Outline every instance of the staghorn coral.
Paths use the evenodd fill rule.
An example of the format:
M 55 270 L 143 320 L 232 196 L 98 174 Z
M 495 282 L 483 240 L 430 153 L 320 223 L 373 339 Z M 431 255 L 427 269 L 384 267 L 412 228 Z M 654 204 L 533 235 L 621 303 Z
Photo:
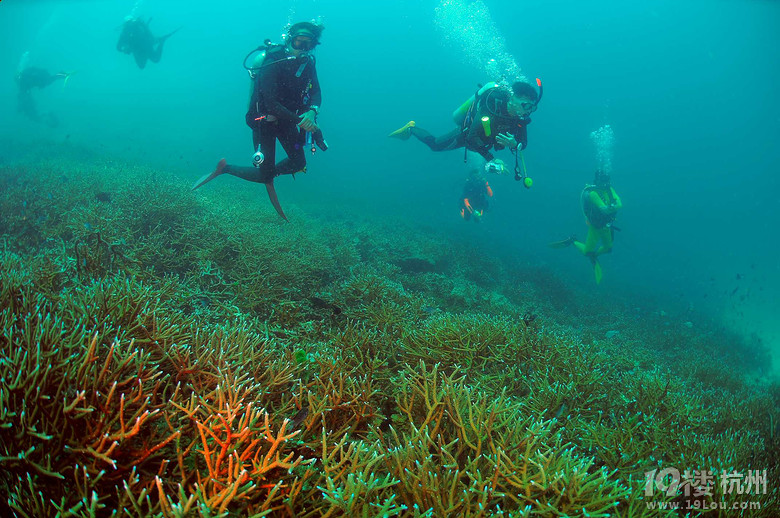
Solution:
M 591 461 L 576 454 L 562 443 L 560 434 L 553 431 L 550 422 L 520 417 L 519 404 L 506 396 L 492 398 L 465 385 L 462 378 L 440 375 L 436 366 L 430 369 L 421 365 L 406 377 L 399 398 L 399 407 L 409 420 L 400 436 L 394 429 L 384 445 L 395 460 L 393 473 L 409 494 L 400 493 L 411 505 L 422 502 L 435 516 L 474 515 L 481 509 L 502 510 L 531 508 L 543 514 L 587 513 L 596 516 L 608 512 L 627 493 L 627 489 L 609 478 L 614 475 L 603 469 L 590 471 Z
M 191 516 L 581 516 L 660 516 L 643 497 L 644 472 L 662 466 L 696 469 L 770 469 L 770 481 L 777 477 L 777 413 L 768 386 L 749 377 L 752 359 L 738 360 L 725 383 L 717 378 L 734 337 L 710 327 L 669 335 L 668 317 L 638 318 L 633 305 L 590 300 L 545 271 L 484 258 L 478 251 L 444 259 L 451 245 L 417 230 L 385 234 L 378 225 L 310 220 L 305 228 L 282 228 L 270 214 L 231 200 L 201 200 L 161 172 L 155 180 L 167 182 L 176 218 L 164 223 L 141 196 L 128 208 L 128 186 L 150 170 L 109 161 L 73 162 L 70 158 L 29 166 L 15 182 L 2 170 L 0 204 L 13 212 L 24 200 L 33 219 L 24 226 L 16 215 L 2 222 L 5 235 L 0 263 L 0 463 L 0 512 L 22 516 L 74 515 Z M 442 265 L 444 273 L 402 273 L 396 265 L 411 256 Z M 90 272 L 79 276 L 74 250 L 79 241 L 90 248 Z M 679 341 L 701 353 L 698 369 L 679 355 Z M 767 517 L 779 500 L 776 490 L 756 497 Z M 342 309 L 338 315 L 311 302 L 314 296 Z M 124 241 L 112 265 L 105 244 Z M 718 489 L 711 501 L 739 502 Z M 477 302 L 481 312 L 459 313 Z M 110 193 L 110 203 L 96 198 L 98 192 Z M 457 286 L 464 297 L 447 299 Z M 606 328 L 620 333 L 604 340 Z

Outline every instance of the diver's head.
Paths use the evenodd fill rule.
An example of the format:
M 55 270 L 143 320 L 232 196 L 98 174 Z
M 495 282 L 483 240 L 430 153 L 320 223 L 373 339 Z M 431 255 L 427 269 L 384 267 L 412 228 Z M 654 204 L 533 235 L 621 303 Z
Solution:
M 290 48 L 296 55 L 301 53 L 310 51 L 320 44 L 320 38 L 324 28 L 321 24 L 317 24 L 313 22 L 299 22 L 291 26 L 288 30 L 288 43 Z
M 536 110 L 540 97 L 535 88 L 530 84 L 519 80 L 512 85 L 513 96 L 509 99 L 507 106 L 510 115 L 518 117 L 523 117 L 529 115 Z
M 600 169 L 598 169 L 595 173 L 594 179 L 594 183 L 597 187 L 604 188 L 609 188 L 611 179 L 609 174 Z

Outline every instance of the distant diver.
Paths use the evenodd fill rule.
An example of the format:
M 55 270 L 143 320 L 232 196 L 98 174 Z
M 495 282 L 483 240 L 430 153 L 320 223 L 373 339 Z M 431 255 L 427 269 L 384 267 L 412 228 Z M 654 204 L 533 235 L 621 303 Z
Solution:
M 121 33 L 116 47 L 118 51 L 127 54 L 133 54 L 135 61 L 139 68 L 144 69 L 148 60 L 156 64 L 160 61 L 165 41 L 180 29 L 177 29 L 170 33 L 161 37 L 155 37 L 149 28 L 150 19 L 145 21 L 138 17 L 128 16 L 123 24 Z
M 406 140 L 413 136 L 425 144 L 433 151 L 445 151 L 465 147 L 464 152 L 473 151 L 479 154 L 493 167 L 503 170 L 504 162 L 495 158 L 490 150 L 501 150 L 507 147 L 515 156 L 515 180 L 524 181 L 526 187 L 530 187 L 530 179 L 526 177 L 524 169 L 519 166 L 522 159 L 521 151 L 527 146 L 527 126 L 531 121 L 530 116 L 537 108 L 543 93 L 541 80 L 537 79 L 538 91 L 530 84 L 522 81 L 515 82 L 510 90 L 493 83 L 489 83 L 481 88 L 453 112 L 453 119 L 457 127 L 444 135 L 437 137 L 418 127 L 415 121 L 411 121 L 389 134 L 389 137 Z
M 552 248 L 563 248 L 573 244 L 582 254 L 588 257 L 593 265 L 596 284 L 600 283 L 602 279 L 602 270 L 597 256 L 612 252 L 614 232 L 619 229 L 613 225 L 618 211 L 622 208 L 622 201 L 611 185 L 610 176 L 600 169 L 596 171 L 593 185 L 586 185 L 581 194 L 581 205 L 588 227 L 588 231 L 585 243 L 579 242 L 574 235 L 565 240 L 549 244 Z
M 16 80 L 19 89 L 18 94 L 18 109 L 31 120 L 38 122 L 42 122 L 52 127 L 56 127 L 58 122 L 54 114 L 50 112 L 42 116 L 38 111 L 37 106 L 32 95 L 32 88 L 43 89 L 61 78 L 66 83 L 72 73 L 60 72 L 53 74 L 42 68 L 29 66 L 26 66 L 17 73 Z
M 270 200 L 280 217 L 288 220 L 278 200 L 273 181 L 277 176 L 306 171 L 305 149 L 309 148 L 313 154 L 316 146 L 325 151 L 327 146 L 316 120 L 320 111 L 321 93 L 313 51 L 319 43 L 324 26 L 313 22 L 298 22 L 288 29 L 288 38 L 285 44 L 273 44 L 268 40 L 245 58 L 257 51 L 262 51 L 248 69 L 253 82 L 246 122 L 252 130 L 255 153 L 253 157 L 253 167 L 228 165 L 223 158 L 212 173 L 203 177 L 193 186 L 193 190 L 223 174 L 229 174 L 252 182 L 263 183 L 266 187 Z M 276 143 L 277 139 L 288 156 L 276 163 Z
M 466 181 L 460 201 L 459 214 L 466 221 L 472 220 L 478 223 L 489 208 L 489 200 L 493 195 L 493 191 L 484 175 L 476 168 L 472 168 Z

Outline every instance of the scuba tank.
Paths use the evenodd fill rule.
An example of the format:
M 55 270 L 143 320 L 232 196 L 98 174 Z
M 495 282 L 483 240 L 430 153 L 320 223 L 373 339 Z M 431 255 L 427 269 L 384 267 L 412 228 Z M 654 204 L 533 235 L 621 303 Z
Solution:
M 266 58 L 273 53 L 279 52 L 284 50 L 285 46 L 284 44 L 273 44 L 270 39 L 266 39 L 262 45 L 249 52 L 245 57 L 242 64 L 253 80 L 261 69 L 274 64 L 285 61 L 297 59 L 295 56 L 285 56 L 279 59 L 266 63 Z M 254 66 L 247 66 L 247 60 L 254 54 L 259 52 L 261 53 L 260 65 L 256 65 L 260 56 L 256 57 Z
M 456 125 L 460 126 L 462 132 L 468 131 L 468 129 L 474 121 L 477 114 L 479 102 L 483 95 L 489 92 L 494 88 L 498 86 L 495 82 L 490 82 L 483 86 L 478 86 L 476 93 L 464 101 L 452 114 L 453 120 Z M 482 124 L 486 136 L 490 138 L 491 132 L 490 120 L 488 116 L 487 122 L 483 117 Z M 464 146 L 464 162 L 468 161 L 468 146 Z
M 475 115 L 477 102 L 479 98 L 491 89 L 499 86 L 494 82 L 490 82 L 483 86 L 478 87 L 477 91 L 460 105 L 452 114 L 453 120 L 457 126 L 468 127 L 473 120 Z M 472 120 L 466 120 L 470 118 Z

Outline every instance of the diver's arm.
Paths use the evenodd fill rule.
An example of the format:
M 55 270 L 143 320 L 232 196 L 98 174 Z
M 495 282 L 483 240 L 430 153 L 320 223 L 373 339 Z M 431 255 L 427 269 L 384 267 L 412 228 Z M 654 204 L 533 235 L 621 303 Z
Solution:
M 527 131 L 524 122 L 518 125 L 512 132 L 503 133 L 496 136 L 496 143 L 494 147 L 497 150 L 501 150 L 505 147 L 508 147 L 513 153 L 518 149 L 522 151 L 527 145 Z
M 613 205 L 606 205 L 604 202 L 595 190 L 594 190 L 589 193 L 589 199 L 591 206 L 595 207 L 599 212 L 605 215 L 609 215 L 613 214 L 617 211 L 617 207 Z
M 481 156 L 488 162 L 494 161 L 495 157 L 488 149 L 482 148 L 478 149 L 474 149 L 468 148 L 472 151 L 476 152 Z
M 249 100 L 249 105 L 248 110 L 251 110 L 252 104 L 258 101 L 258 99 L 255 94 L 256 87 L 258 82 L 258 75 L 261 66 L 265 58 L 265 51 L 261 51 L 258 55 L 253 61 L 251 68 L 249 72 L 250 81 Z
M 128 39 L 129 41 L 127 21 L 124 26 L 117 42 L 116 49 L 121 52 L 125 52 L 128 47 Z
M 314 132 L 319 130 L 319 129 L 316 123 L 316 118 L 319 113 L 321 98 L 321 93 L 319 83 L 317 77 L 316 70 L 312 66 L 312 77 L 310 78 L 311 86 L 309 93 L 308 105 L 305 107 L 307 111 L 300 116 L 300 120 L 298 126 L 307 131 Z
M 612 196 L 614 200 L 613 204 L 616 211 L 622 208 L 622 203 L 621 199 L 617 194 L 614 189 L 614 188 L 610 187 Z

